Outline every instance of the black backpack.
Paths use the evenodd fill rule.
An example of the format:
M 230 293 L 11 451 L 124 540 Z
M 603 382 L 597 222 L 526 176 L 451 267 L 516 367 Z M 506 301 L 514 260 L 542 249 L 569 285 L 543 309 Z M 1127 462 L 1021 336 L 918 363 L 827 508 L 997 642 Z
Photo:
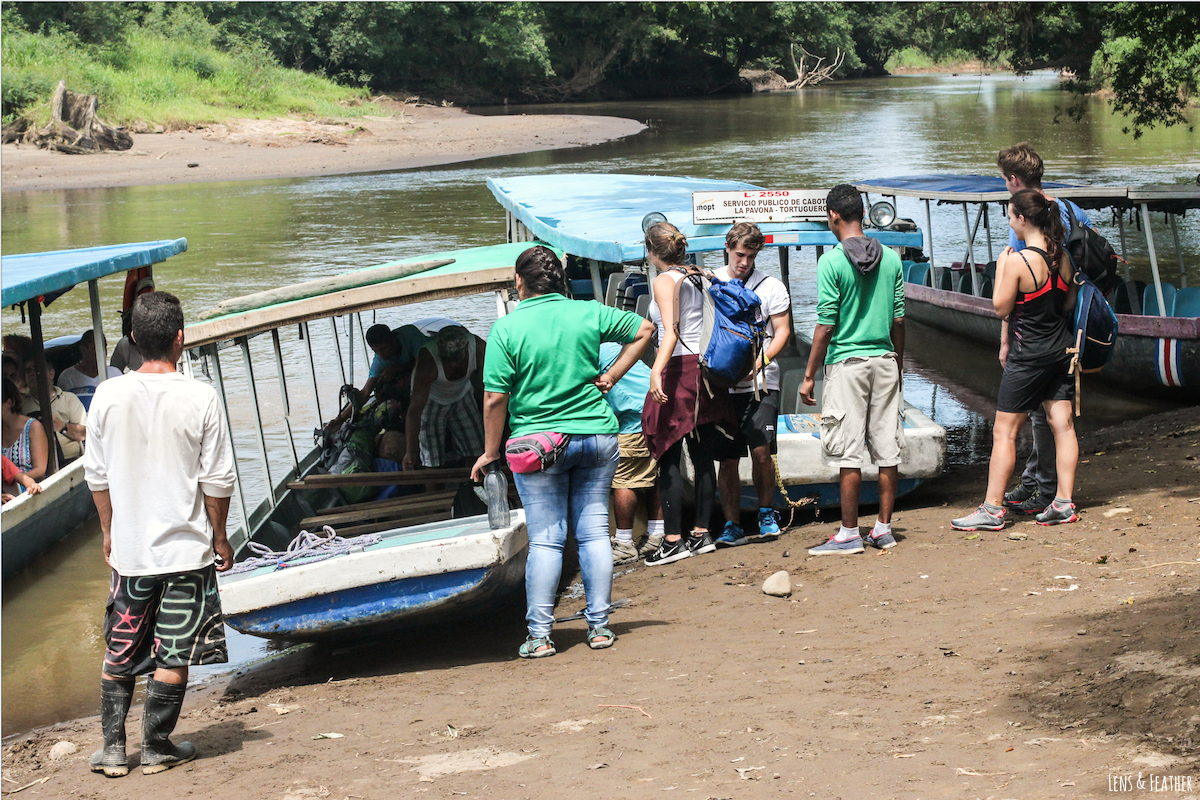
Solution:
M 1079 221 L 1070 203 L 1062 199 L 1070 221 L 1070 227 L 1064 249 L 1067 253 L 1076 272 L 1086 275 L 1102 294 L 1106 294 L 1118 284 L 1118 264 L 1121 260 L 1109 242 L 1092 228 Z

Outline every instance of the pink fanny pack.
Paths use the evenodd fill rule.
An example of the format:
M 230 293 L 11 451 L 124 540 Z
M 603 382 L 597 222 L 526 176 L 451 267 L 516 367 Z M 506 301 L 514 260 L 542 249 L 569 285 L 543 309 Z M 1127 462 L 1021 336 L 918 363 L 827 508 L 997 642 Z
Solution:
M 551 432 L 526 435 L 512 438 L 507 441 L 505 450 L 506 458 L 512 472 L 521 474 L 537 472 L 553 465 L 566 449 L 571 435 Z

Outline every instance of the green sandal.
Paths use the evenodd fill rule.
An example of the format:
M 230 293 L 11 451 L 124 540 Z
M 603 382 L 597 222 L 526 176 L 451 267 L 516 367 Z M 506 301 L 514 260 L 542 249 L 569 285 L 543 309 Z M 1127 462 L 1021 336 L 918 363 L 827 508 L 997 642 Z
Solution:
M 519 647 L 519 656 L 523 658 L 539 658 L 552 656 L 556 654 L 556 650 L 554 644 L 548 636 L 535 638 L 531 634 L 524 643 Z M 538 649 L 547 646 L 547 649 L 541 650 Z
M 588 629 L 587 638 L 590 647 L 595 650 L 608 648 L 614 644 L 616 637 L 614 633 L 605 626 L 596 626 Z M 604 637 L 599 641 L 595 641 L 595 637 Z

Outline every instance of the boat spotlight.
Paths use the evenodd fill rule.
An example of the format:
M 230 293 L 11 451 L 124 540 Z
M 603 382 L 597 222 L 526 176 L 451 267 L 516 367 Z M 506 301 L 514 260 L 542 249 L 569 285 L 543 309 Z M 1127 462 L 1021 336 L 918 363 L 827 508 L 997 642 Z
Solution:
M 650 212 L 644 216 L 641 222 L 641 227 L 644 233 L 646 233 L 650 227 L 661 222 L 667 222 L 667 218 L 662 212 Z
M 885 201 L 880 201 L 875 203 L 870 207 L 869 216 L 872 223 L 878 228 L 886 228 L 892 224 L 896 218 L 896 211 L 892 204 Z

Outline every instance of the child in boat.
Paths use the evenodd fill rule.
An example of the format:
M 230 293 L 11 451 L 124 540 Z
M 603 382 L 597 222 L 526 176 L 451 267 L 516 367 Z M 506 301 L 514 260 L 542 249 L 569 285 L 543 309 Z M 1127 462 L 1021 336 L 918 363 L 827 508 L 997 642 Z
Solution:
M 22 487 L 30 494 L 39 494 L 42 490 L 41 485 L 28 475 L 20 470 L 7 456 L 3 456 L 3 473 L 2 478 L 3 488 L 2 497 L 0 497 L 0 503 L 6 504 L 15 498 L 19 491 L 18 487 Z
M 1064 238 L 1058 205 L 1035 189 L 1016 191 L 1009 205 L 1009 225 L 1026 247 L 1020 251 L 1007 246 L 998 259 L 993 302 L 997 314 L 1008 321 L 1010 344 L 998 398 L 988 484 L 984 502 L 970 515 L 952 520 L 952 527 L 961 530 L 1002 530 L 1005 523 L 1004 490 L 1014 468 L 1016 435 L 1030 413 L 1042 406 L 1054 435 L 1058 479 L 1055 499 L 1035 520 L 1042 525 L 1069 523 L 1078 520 L 1072 498 L 1078 450 L 1071 411 L 1075 388 L 1069 349 L 1075 345 L 1071 315 L 1075 297 L 1071 266 L 1061 244 Z

